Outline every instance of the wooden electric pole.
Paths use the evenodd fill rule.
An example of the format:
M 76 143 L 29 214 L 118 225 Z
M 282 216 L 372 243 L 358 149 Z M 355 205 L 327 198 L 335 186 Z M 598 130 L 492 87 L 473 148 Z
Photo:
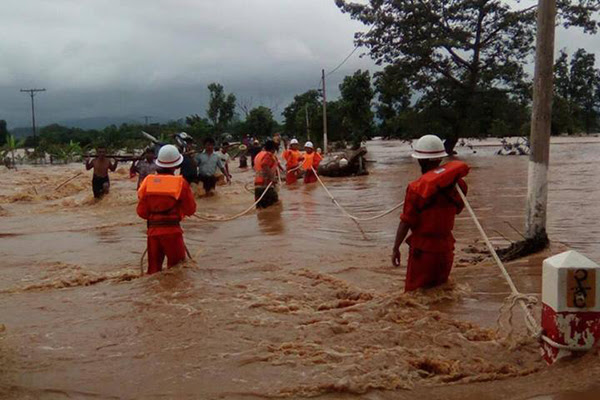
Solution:
M 325 71 L 323 68 L 322 73 L 322 79 L 323 101 L 323 154 L 327 154 L 328 148 L 327 125 L 327 107 L 326 86 L 325 75 Z
M 536 52 L 530 144 L 531 148 L 529 164 L 526 221 L 526 239 L 531 240 L 540 240 L 547 242 L 546 222 L 547 216 L 548 182 L 547 182 L 549 161 L 552 105 L 553 95 L 553 75 L 556 11 L 556 0 L 538 0 Z
M 305 112 L 306 126 L 307 136 L 307 140 L 310 141 L 310 130 L 309 119 L 308 108 L 308 104 L 306 104 L 305 107 Z
M 36 130 L 35 117 L 34 98 L 37 92 L 44 92 L 46 91 L 45 87 L 44 89 L 21 89 L 20 92 L 25 92 L 29 94 L 31 98 L 32 121 L 32 129 L 33 133 L 34 143 L 36 143 Z

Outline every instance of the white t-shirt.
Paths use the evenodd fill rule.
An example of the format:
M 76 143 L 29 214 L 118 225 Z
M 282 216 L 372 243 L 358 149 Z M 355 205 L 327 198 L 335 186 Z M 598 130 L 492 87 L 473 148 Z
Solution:
M 223 153 L 222 151 L 219 151 L 218 154 L 219 158 L 220 158 L 223 165 L 224 166 L 228 164 L 230 160 L 231 156 L 227 153 Z

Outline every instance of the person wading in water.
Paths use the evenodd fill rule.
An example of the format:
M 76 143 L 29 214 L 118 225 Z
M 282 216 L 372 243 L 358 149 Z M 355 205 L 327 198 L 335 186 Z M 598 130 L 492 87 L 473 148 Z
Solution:
M 286 183 L 289 185 L 293 184 L 297 182 L 298 178 L 301 173 L 299 169 L 300 164 L 304 159 L 303 155 L 299 150 L 299 143 L 297 139 L 292 139 L 290 142 L 290 148 L 283 152 L 283 157 L 286 161 Z
M 305 150 L 303 165 L 303 169 L 305 170 L 304 183 L 307 184 L 314 183 L 318 181 L 317 177 L 313 169 L 316 171 L 318 168 L 322 160 L 322 156 L 318 153 L 314 151 L 314 146 L 312 142 L 308 141 L 304 144 Z
M 267 190 L 267 193 L 257 205 L 256 208 L 266 208 L 278 202 L 279 201 L 277 191 L 275 187 L 277 180 L 277 170 L 279 167 L 279 163 L 275 154 L 276 150 L 275 142 L 271 140 L 267 140 L 262 151 L 256 155 L 254 166 L 256 172 L 255 181 L 255 200 L 257 201 L 263 194 Z M 267 188 L 272 183 L 271 187 Z
M 110 188 L 109 171 L 113 172 L 117 169 L 118 160 L 109 160 L 106 156 L 106 147 L 98 147 L 96 150 L 96 157 L 92 159 L 86 157 L 85 164 L 86 170 L 91 170 L 93 167 L 93 172 L 92 187 L 94 198 L 100 199 L 105 195 L 109 193 Z
M 426 135 L 418 140 L 412 157 L 418 160 L 423 174 L 419 179 L 411 183 L 407 189 L 404 206 L 393 249 L 392 264 L 400 267 L 400 246 L 410 231 L 407 242 L 410 247 L 405 285 L 405 292 L 441 285 L 447 281 L 453 265 L 455 240 L 452 234 L 456 215 L 463 210 L 464 204 L 456 188 L 457 183 L 466 195 L 467 186 L 463 179 L 469 172 L 468 164 L 455 160 L 440 167 L 443 156 L 447 156 L 442 140 L 434 135 Z
M 148 274 L 153 274 L 161 271 L 165 255 L 167 259 L 167 264 L 169 268 L 185 260 L 186 256 L 186 249 L 183 237 L 183 231 L 180 224 L 184 217 L 193 215 L 196 211 L 196 203 L 188 182 L 180 175 L 175 176 L 175 172 L 181 165 L 183 157 L 174 145 L 165 145 L 160 150 L 156 163 L 158 170 L 156 175 L 149 175 L 142 183 L 138 191 L 138 199 L 137 214 L 147 221 Z
M 135 176 L 135 173 L 139 175 L 138 179 L 137 190 L 148 175 L 153 174 L 157 171 L 158 167 L 155 162 L 156 155 L 153 147 L 148 147 L 145 151 L 143 159 L 134 161 L 130 169 L 130 176 Z

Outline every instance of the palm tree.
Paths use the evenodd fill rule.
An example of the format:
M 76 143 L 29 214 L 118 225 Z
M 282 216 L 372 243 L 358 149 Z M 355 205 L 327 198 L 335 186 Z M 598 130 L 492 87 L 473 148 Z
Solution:
M 8 134 L 6 138 L 6 143 L 1 147 L 2 154 L 2 158 L 5 159 L 10 155 L 10 161 L 7 165 L 7 168 L 11 166 L 16 169 L 16 163 L 15 159 L 16 159 L 15 151 L 22 145 L 22 141 L 17 140 L 14 135 Z

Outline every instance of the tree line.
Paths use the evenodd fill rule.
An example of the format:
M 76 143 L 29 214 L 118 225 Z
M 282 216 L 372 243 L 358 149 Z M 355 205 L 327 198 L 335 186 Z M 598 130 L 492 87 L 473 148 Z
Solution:
M 341 11 L 371 28 L 365 33 L 356 33 L 356 43 L 382 68 L 373 74 L 360 70 L 344 78 L 339 86 L 340 98 L 327 102 L 328 132 L 331 141 L 356 144 L 374 136 L 407 139 L 434 132 L 446 139 L 447 150 L 451 152 L 460 137 L 528 135 L 532 92 L 531 77 L 523 70 L 533 53 L 536 15 L 536 6 L 518 8 L 521 3 L 496 0 L 417 0 L 413 1 L 379 0 L 357 3 L 344 0 L 335 0 Z M 99 131 L 86 131 L 52 125 L 41 129 L 39 144 L 42 149 L 74 143 L 84 147 L 99 143 L 124 148 L 142 143 L 138 131 L 145 129 L 166 137 L 175 132 L 184 130 L 199 139 L 209 136 L 237 140 L 247 135 L 261 139 L 280 131 L 285 136 L 312 140 L 320 144 L 323 134 L 322 92 L 317 88 L 297 95 L 283 111 L 281 124 L 271 108 L 240 102 L 233 93 L 227 93 L 221 84 L 213 83 L 208 86 L 209 102 L 206 113 L 190 115 L 183 120 L 149 127 L 134 125 L 111 126 Z M 555 97 L 553 109 L 552 134 L 592 133 L 599 128 L 600 72 L 595 66 L 595 55 L 580 48 L 570 56 L 563 50 L 555 64 Z M 597 34 L 600 0 L 559 0 L 559 21 L 566 27 L 581 27 L 586 33 Z M 0 145 L 3 140 L 0 123 Z

